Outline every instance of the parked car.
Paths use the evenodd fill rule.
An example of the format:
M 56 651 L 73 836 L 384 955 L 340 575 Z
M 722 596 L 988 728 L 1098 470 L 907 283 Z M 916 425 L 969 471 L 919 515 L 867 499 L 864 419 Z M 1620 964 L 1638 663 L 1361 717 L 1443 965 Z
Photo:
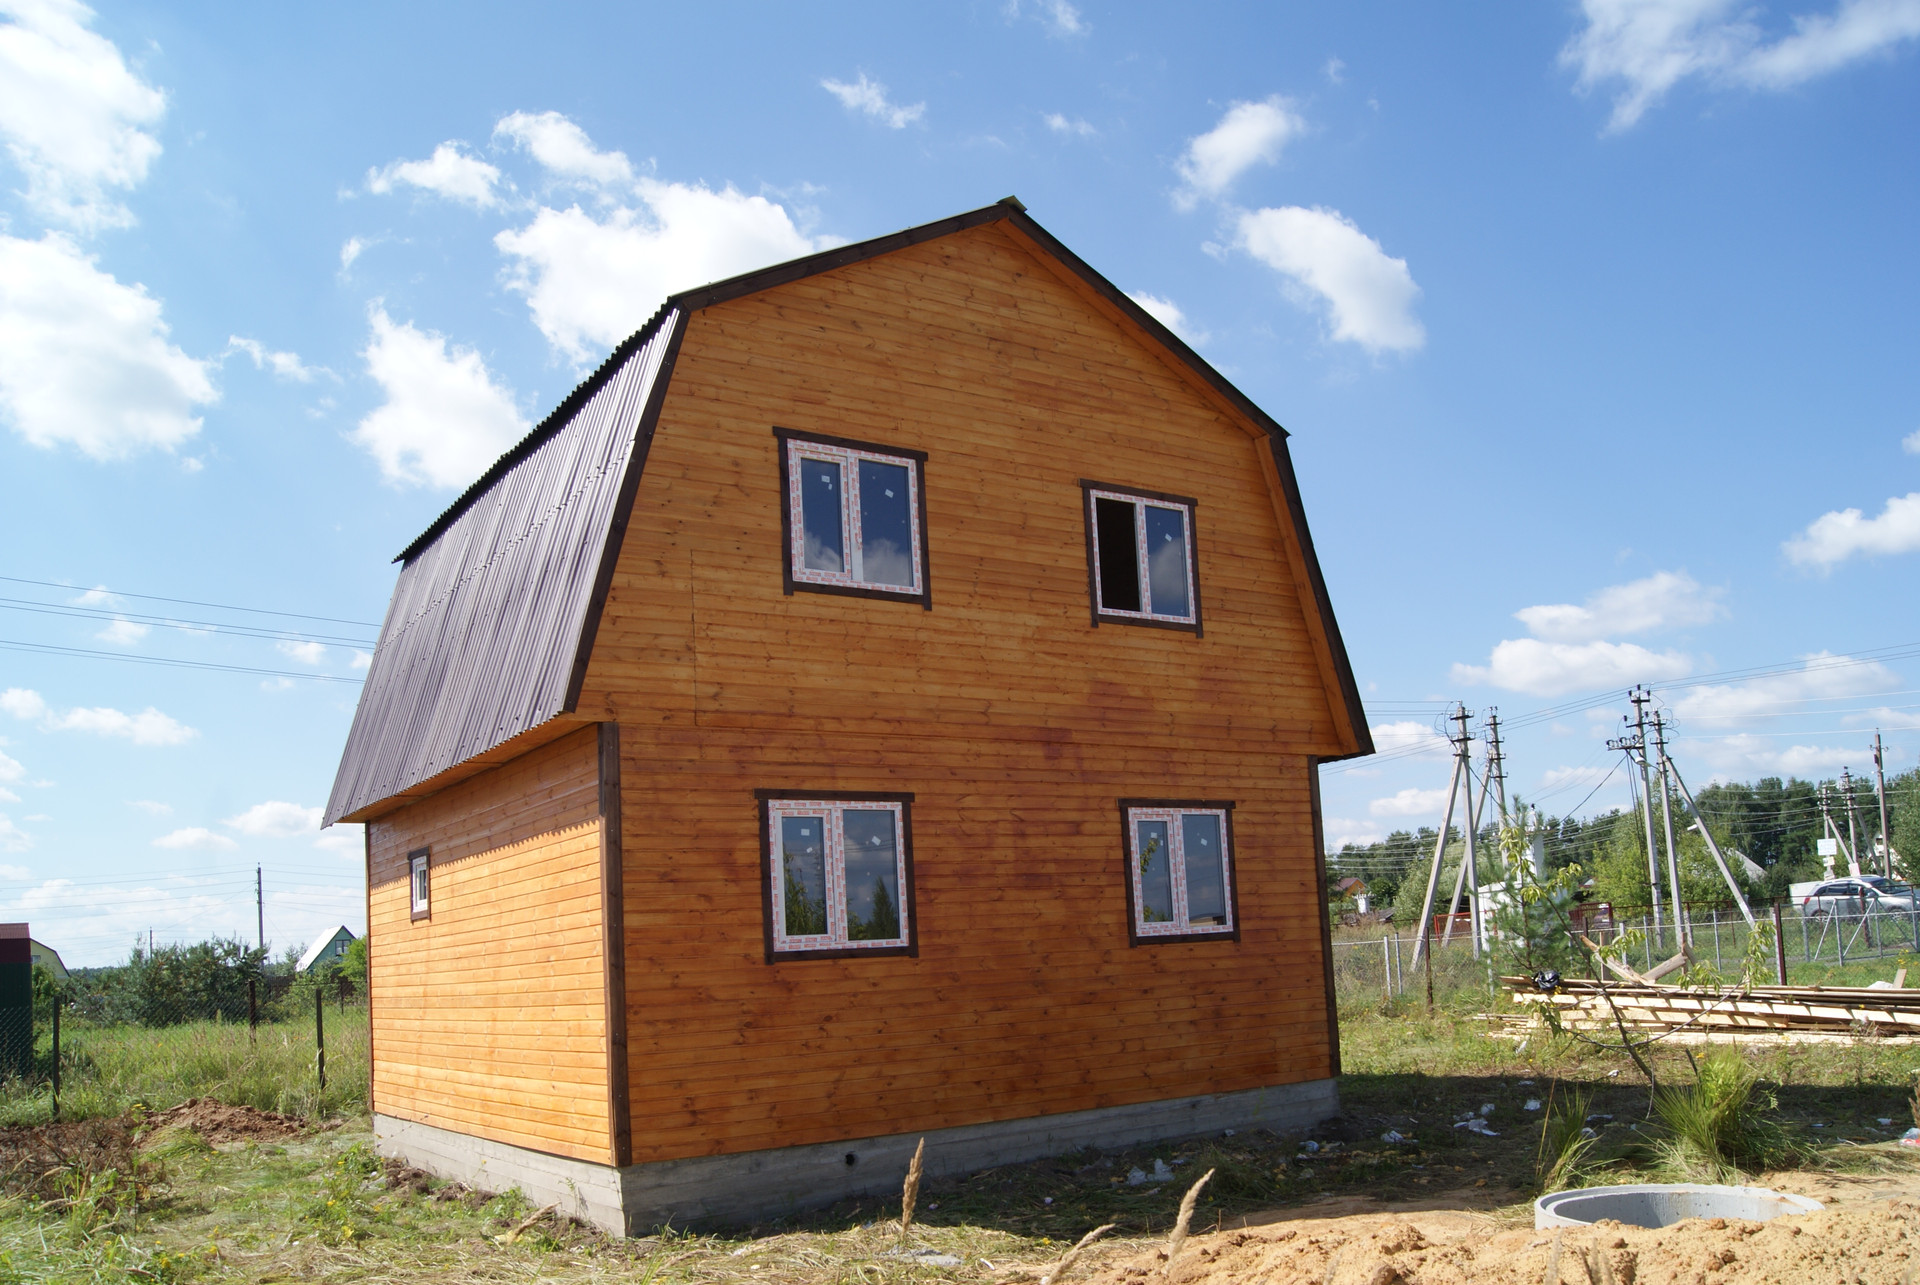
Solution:
M 1831 880 L 1821 884 L 1802 899 L 1801 910 L 1804 915 L 1879 913 L 1894 912 L 1907 913 L 1915 910 L 1915 891 L 1911 886 L 1882 876 L 1862 875 Z

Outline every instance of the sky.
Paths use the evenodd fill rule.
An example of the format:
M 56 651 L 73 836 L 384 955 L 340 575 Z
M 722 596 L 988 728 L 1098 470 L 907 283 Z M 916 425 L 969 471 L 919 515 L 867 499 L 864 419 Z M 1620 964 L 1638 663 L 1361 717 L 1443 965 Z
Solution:
M 1438 822 L 1449 766 L 1437 731 L 1453 702 L 1505 719 L 1509 788 L 1553 813 L 1624 805 L 1615 736 L 1630 684 L 1651 686 L 1689 782 L 1868 770 L 1875 727 L 1895 771 L 1919 762 L 1920 348 L 1920 0 L 1615 0 L 1474 6 L 1153 4 L 1004 0 L 929 6 L 255 6 L 0 0 L 0 918 L 25 920 L 73 966 L 121 961 L 134 944 L 256 934 L 255 867 L 274 953 L 364 920 L 359 831 L 317 826 L 394 576 L 391 557 L 676 289 L 1017 196 L 1043 225 L 1174 329 L 1289 429 L 1309 519 L 1381 755 L 1322 769 L 1329 845 Z

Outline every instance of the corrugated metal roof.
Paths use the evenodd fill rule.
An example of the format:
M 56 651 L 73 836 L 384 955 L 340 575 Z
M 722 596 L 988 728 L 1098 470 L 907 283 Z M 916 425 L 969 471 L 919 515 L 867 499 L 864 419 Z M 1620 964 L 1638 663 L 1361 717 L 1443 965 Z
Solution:
M 614 535 L 638 474 L 629 467 L 666 382 L 660 377 L 682 332 L 684 313 L 668 306 L 621 348 L 567 402 L 506 456 L 407 550 L 325 814 L 329 824 L 417 785 L 568 710 L 576 669 L 618 548 Z

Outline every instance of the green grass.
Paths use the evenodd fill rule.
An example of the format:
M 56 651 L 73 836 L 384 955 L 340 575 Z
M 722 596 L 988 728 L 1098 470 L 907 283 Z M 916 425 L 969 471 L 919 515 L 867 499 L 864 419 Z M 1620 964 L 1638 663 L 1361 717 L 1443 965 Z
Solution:
M 326 1013 L 327 1085 L 323 1094 L 317 1082 L 313 1019 L 263 1023 L 251 1032 L 244 1023 L 198 1022 L 163 1028 L 67 1026 L 62 1033 L 61 1119 L 82 1119 L 122 1115 L 139 1102 L 156 1111 L 201 1096 L 310 1118 L 366 1112 L 369 1069 L 366 1009 L 330 1007 Z M 0 1125 L 43 1123 L 52 1117 L 50 1085 L 41 1079 L 0 1082 Z M 41 1038 L 41 1060 L 50 1070 L 51 1056 L 48 1036 Z

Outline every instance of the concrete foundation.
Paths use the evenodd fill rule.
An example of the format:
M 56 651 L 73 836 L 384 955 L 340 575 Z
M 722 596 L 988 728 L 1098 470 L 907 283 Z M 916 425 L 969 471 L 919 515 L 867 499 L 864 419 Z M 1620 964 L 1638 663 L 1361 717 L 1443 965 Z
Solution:
M 907 1133 L 769 1150 L 640 1164 L 621 1169 L 560 1157 L 376 1113 L 374 1120 L 377 1151 L 437 1175 L 492 1193 L 517 1188 L 535 1205 L 557 1204 L 562 1211 L 615 1234 L 640 1235 L 660 1225 L 709 1227 L 769 1218 L 859 1195 L 897 1191 L 921 1133 Z M 1332 1078 L 1283 1086 L 956 1127 L 927 1132 L 924 1164 L 928 1177 L 950 1176 L 1057 1155 L 1082 1147 L 1118 1148 L 1236 1129 L 1305 1130 L 1339 1113 L 1339 1102 Z

